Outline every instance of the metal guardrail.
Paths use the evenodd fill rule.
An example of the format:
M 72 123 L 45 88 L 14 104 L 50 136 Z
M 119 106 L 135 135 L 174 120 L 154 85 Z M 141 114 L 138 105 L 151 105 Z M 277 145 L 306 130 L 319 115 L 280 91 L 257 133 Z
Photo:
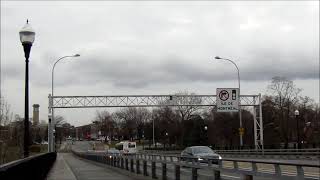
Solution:
M 0 166 L 0 179 L 3 180 L 26 179 L 39 180 L 42 180 L 46 178 L 47 174 L 55 161 L 56 157 L 56 153 L 52 152 L 53 153 L 49 153 L 41 154 L 18 160 L 1 165 Z
M 226 157 L 245 157 L 266 158 L 271 158 L 292 159 L 319 159 L 320 161 L 320 148 L 314 148 L 310 149 L 266 149 L 262 151 L 262 150 L 249 149 L 241 150 L 215 150 L 215 152 Z M 141 152 L 156 154 L 164 154 L 179 155 L 181 152 L 181 150 L 177 151 L 171 151 L 151 150 L 144 150 Z
M 216 150 L 216 152 L 224 152 L 229 153 L 233 152 L 238 153 L 302 153 L 300 154 L 307 153 L 311 153 L 320 154 L 320 148 L 310 148 L 308 149 L 270 149 L 258 150 L 252 149 L 234 150 Z
M 320 160 L 320 150 L 319 148 L 316 148 L 312 149 L 265 149 L 264 151 L 258 150 L 217 150 L 216 152 L 224 156 L 225 157 L 249 157 L 264 158 L 268 158 L 295 159 L 311 159 Z
M 77 152 L 73 151 L 73 153 L 83 158 L 107 164 L 111 166 L 127 170 L 138 174 L 142 174 L 145 176 L 149 176 L 148 171 L 148 164 L 151 164 L 151 177 L 154 179 L 158 178 L 156 173 L 157 169 L 156 164 L 161 164 L 161 175 L 163 180 L 167 180 L 167 165 L 173 165 L 174 169 L 174 180 L 181 180 L 181 167 L 187 167 L 191 168 L 191 174 L 192 180 L 198 180 L 198 170 L 200 169 L 207 170 L 212 173 L 211 177 L 217 180 L 221 179 L 221 173 L 234 173 L 239 174 L 244 177 L 244 179 L 252 180 L 254 176 L 268 177 L 274 179 L 284 180 L 295 179 L 299 180 L 306 179 L 316 179 L 313 177 L 307 177 L 304 172 L 304 168 L 317 168 L 318 172 L 320 171 L 320 163 L 293 163 L 287 162 L 287 163 L 276 161 L 268 161 L 240 159 L 229 159 L 225 158 L 221 160 L 218 160 L 217 164 L 213 164 L 217 159 L 203 159 L 208 163 L 200 163 L 197 158 L 189 159 L 191 162 L 182 161 L 180 156 L 152 154 L 138 154 L 125 156 L 103 153 L 96 153 Z M 282 166 L 291 166 L 296 168 L 296 174 L 289 174 L 282 169 Z M 258 167 L 259 164 L 267 164 L 273 166 L 274 172 L 267 171 L 264 169 Z M 241 163 L 250 163 L 250 168 L 244 168 L 240 167 Z M 142 162 L 142 172 L 140 166 Z M 229 163 L 229 167 L 225 165 Z
M 259 150 L 254 149 L 230 150 L 214 150 L 215 152 L 220 153 L 251 153 L 260 154 L 265 153 L 269 154 L 280 153 L 291 153 L 302 154 L 306 153 L 309 154 L 313 153 L 317 155 L 320 155 L 320 148 L 309 148 L 307 149 L 269 149 Z M 143 150 L 143 152 L 157 152 L 174 153 L 179 153 L 184 149 L 178 150 L 163 150 L 163 148 L 158 148 L 160 149 L 151 150 L 145 149 L 147 150 Z

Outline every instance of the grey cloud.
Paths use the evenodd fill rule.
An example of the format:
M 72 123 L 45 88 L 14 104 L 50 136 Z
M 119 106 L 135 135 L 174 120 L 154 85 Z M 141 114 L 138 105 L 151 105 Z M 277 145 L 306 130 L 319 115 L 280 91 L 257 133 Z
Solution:
M 2 73 L 4 74 L 3 78 L 6 79 L 19 79 L 24 76 L 24 72 L 23 65 L 21 62 L 21 67 L 20 67 L 16 65 L 6 65 L 2 67 Z
M 82 59 L 72 65 L 67 65 L 65 73 L 60 74 L 62 78 L 57 85 L 68 85 L 80 83 L 86 83 L 90 84 L 105 83 L 112 84 L 117 87 L 130 87 L 141 88 L 155 84 L 170 84 L 182 82 L 202 82 L 223 81 L 234 80 L 236 77 L 236 71 L 232 64 L 225 62 L 215 62 L 220 65 L 214 68 L 215 64 L 208 59 L 207 63 L 190 63 L 190 61 L 185 60 L 178 56 L 164 57 L 156 63 L 150 63 L 150 58 L 147 56 L 131 55 L 125 52 L 116 55 L 114 54 L 109 56 L 97 57 L 94 59 Z M 292 57 L 287 57 L 279 51 L 269 52 L 260 52 L 246 64 L 241 64 L 241 61 L 237 62 L 240 68 L 241 79 L 244 81 L 251 81 L 268 80 L 277 75 L 285 76 L 294 79 L 318 79 L 318 72 L 316 66 L 317 61 L 311 61 L 318 56 L 293 54 Z M 303 63 L 296 63 L 302 59 L 309 59 Z

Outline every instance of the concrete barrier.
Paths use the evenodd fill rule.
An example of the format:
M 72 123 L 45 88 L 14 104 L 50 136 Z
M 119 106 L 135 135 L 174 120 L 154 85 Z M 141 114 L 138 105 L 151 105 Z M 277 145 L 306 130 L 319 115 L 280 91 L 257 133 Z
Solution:
M 49 153 L 41 154 L 22 159 L 5 164 L 1 165 L 0 168 L 0 179 L 3 180 L 24 179 L 41 180 L 45 179 L 48 173 L 56 159 L 57 154 L 53 152 Z

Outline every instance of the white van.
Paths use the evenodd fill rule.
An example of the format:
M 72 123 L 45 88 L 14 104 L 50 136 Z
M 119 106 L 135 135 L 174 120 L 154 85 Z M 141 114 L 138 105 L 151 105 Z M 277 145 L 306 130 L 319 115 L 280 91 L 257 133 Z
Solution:
M 123 141 L 121 142 L 116 144 L 115 147 L 115 148 L 119 150 L 121 154 L 133 154 L 137 153 L 136 142 L 128 141 Z

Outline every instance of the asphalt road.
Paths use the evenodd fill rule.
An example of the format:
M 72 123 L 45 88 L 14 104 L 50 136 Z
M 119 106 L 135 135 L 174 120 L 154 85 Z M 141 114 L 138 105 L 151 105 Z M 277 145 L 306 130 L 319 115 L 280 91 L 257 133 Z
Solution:
M 93 150 L 92 146 L 93 142 L 91 141 L 75 141 L 72 146 L 72 149 L 76 151 L 84 151 Z M 70 143 L 69 141 L 68 143 Z

